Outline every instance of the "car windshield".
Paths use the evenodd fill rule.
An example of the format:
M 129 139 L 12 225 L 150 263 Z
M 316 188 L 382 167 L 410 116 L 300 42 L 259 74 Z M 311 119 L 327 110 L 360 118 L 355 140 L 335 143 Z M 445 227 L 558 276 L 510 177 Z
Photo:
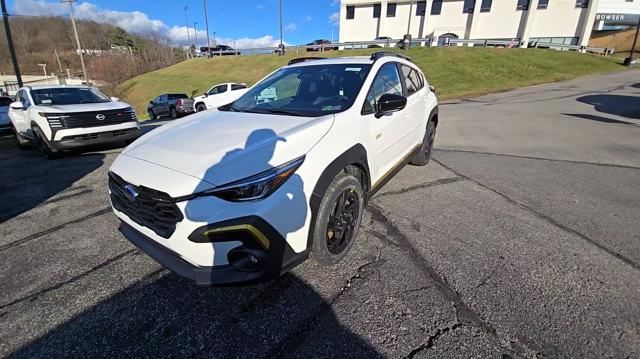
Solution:
M 293 67 L 280 69 L 264 80 L 254 86 L 245 94 L 229 106 L 224 106 L 221 110 L 244 112 L 314 117 L 345 111 L 352 106 L 370 69 L 371 64 L 332 64 L 328 65 L 316 65 Z
M 73 88 L 57 88 L 37 89 L 31 90 L 31 95 L 36 106 L 37 105 L 61 105 L 84 104 L 101 103 L 110 102 L 110 99 L 93 88 L 83 87 L 77 87 Z

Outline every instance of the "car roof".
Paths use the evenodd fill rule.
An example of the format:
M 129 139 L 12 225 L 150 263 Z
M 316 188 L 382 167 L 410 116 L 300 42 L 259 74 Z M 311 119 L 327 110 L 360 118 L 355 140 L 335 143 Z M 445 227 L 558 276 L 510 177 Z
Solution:
M 44 89 L 65 88 L 91 88 L 90 86 L 82 85 L 29 85 L 29 86 L 22 87 L 25 88 L 33 90 Z

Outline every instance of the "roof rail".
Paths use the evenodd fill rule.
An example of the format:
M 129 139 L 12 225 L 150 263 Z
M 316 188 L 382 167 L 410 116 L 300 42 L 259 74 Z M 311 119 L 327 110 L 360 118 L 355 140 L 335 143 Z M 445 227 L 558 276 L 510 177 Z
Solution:
M 316 60 L 327 59 L 323 57 L 298 57 L 300 58 L 295 58 L 289 61 L 287 65 L 291 65 L 299 63 L 309 61 Z
M 412 60 L 410 57 L 400 54 L 396 52 L 386 51 L 378 51 L 380 52 L 375 52 L 371 55 L 370 59 L 375 62 L 376 61 L 381 58 L 384 57 L 388 56 L 401 58 L 408 61 L 412 62 Z

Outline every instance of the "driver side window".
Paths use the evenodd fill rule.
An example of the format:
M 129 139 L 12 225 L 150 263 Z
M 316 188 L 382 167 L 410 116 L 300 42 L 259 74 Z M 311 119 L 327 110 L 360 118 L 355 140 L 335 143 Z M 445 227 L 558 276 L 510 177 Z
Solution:
M 377 103 L 381 96 L 385 94 L 395 94 L 402 95 L 403 91 L 400 78 L 397 67 L 395 63 L 387 63 L 380 68 L 366 97 L 362 111 L 362 115 L 372 114 L 376 112 Z
M 208 95 L 213 95 L 220 94 L 226 92 L 227 88 L 227 85 L 221 85 L 213 88 L 209 91 Z
M 30 107 L 31 105 L 31 101 L 30 103 L 29 98 L 27 92 L 27 91 L 22 90 L 19 98 L 23 105 L 25 109 Z

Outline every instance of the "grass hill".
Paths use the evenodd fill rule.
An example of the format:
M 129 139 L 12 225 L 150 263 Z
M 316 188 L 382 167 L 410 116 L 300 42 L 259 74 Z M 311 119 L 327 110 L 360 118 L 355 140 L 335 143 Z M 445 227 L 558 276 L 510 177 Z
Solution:
M 599 57 L 571 52 L 537 49 L 492 49 L 458 47 L 454 48 L 416 48 L 402 53 L 412 57 L 414 62 L 424 71 L 430 83 L 436 86 L 440 99 L 463 97 L 508 90 L 519 87 L 568 79 L 591 74 L 623 70 L 619 59 Z M 202 93 L 215 83 L 224 82 L 244 82 L 251 85 L 270 72 L 285 64 L 292 58 L 304 56 L 323 56 L 327 57 L 363 55 L 370 54 L 374 49 L 352 51 L 337 51 L 318 54 L 301 52 L 297 54 L 293 52 L 281 57 L 274 54 L 249 56 L 235 56 L 194 59 L 138 76 L 125 82 L 119 87 L 118 92 L 133 105 L 141 118 L 146 118 L 146 104 L 157 95 L 166 92 L 181 92 L 189 95 Z

